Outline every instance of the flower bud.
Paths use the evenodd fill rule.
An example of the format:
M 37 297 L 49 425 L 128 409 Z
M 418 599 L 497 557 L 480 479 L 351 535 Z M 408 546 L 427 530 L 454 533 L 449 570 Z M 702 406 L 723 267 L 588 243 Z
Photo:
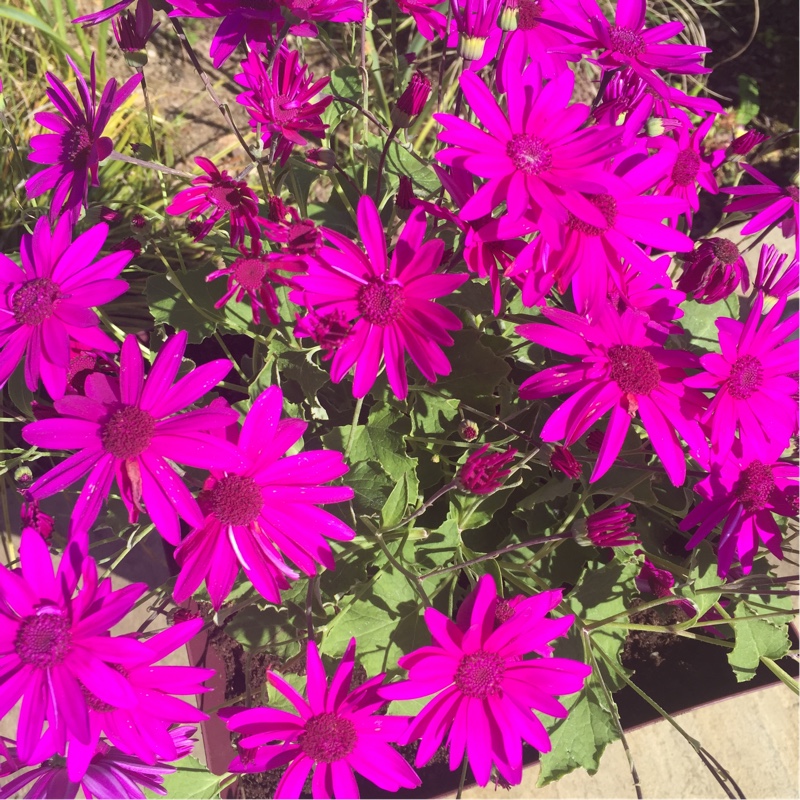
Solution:
M 768 139 L 768 136 L 752 129 L 742 135 L 735 138 L 725 150 L 726 157 L 730 158 L 741 157 L 749 153 L 753 149 Z
M 512 471 L 504 466 L 516 456 L 516 449 L 510 448 L 503 452 L 493 453 L 487 453 L 489 447 L 488 443 L 470 455 L 465 463 L 460 469 L 457 475 L 457 483 L 463 491 L 478 495 L 489 494 L 500 488 L 505 477 Z
M 147 63 L 147 56 L 145 48 L 149 39 L 160 24 L 152 25 L 153 19 L 153 9 L 148 0 L 139 0 L 136 9 L 135 16 L 129 11 L 124 11 L 112 20 L 113 32 L 120 48 L 125 54 L 126 60 L 133 69 L 142 69 Z
M 306 162 L 319 169 L 330 170 L 336 166 L 337 160 L 334 152 L 327 148 L 311 148 L 306 153 Z
M 408 128 L 414 119 L 423 111 L 431 92 L 431 83 L 425 74 L 419 71 L 415 71 L 408 85 L 397 101 L 391 113 L 391 123 L 398 128 Z
M 556 445 L 553 450 L 550 460 L 551 471 L 557 470 L 575 481 L 582 476 L 582 467 L 571 453 L 567 447 Z
M 470 442 L 476 440 L 479 434 L 479 429 L 478 424 L 466 418 L 459 423 L 458 430 L 459 433 L 464 440 Z

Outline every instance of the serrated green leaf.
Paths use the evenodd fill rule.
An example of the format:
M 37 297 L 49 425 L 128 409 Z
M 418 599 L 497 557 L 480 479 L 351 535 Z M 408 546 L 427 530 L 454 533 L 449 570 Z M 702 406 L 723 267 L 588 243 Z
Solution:
M 336 69 L 331 73 L 329 86 L 331 94 L 340 96 L 350 100 L 360 102 L 363 90 L 361 73 L 358 68 L 354 66 L 346 65 Z
M 754 677 L 761 658 L 779 659 L 787 653 L 791 645 L 786 622 L 775 625 L 775 618 L 743 620 L 734 624 L 735 642 L 734 648 L 728 653 L 728 660 L 739 683 L 750 680 Z M 734 618 L 751 616 L 755 614 L 764 613 L 764 609 L 752 607 L 749 603 L 741 602 L 736 605 L 733 614 Z
M 163 776 L 163 786 L 166 791 L 166 796 L 174 798 L 183 798 L 187 800 L 205 800 L 218 797 L 219 793 L 220 776 L 214 775 L 194 757 L 188 756 L 174 763 L 177 768 L 176 772 Z M 146 796 L 150 798 L 158 798 L 162 796 L 145 789 Z
M 447 425 L 458 416 L 459 400 L 452 398 L 446 398 L 423 391 L 418 391 L 413 393 L 413 405 L 411 415 L 413 433 L 436 434 L 441 435 L 446 431 L 454 426 Z
M 389 528 L 399 523 L 404 516 L 409 505 L 415 503 L 419 492 L 419 485 L 414 469 L 409 469 L 397 482 L 381 511 L 381 524 L 383 528 Z
M 590 676 L 583 691 L 564 702 L 568 710 L 568 718 L 561 720 L 544 716 L 543 721 L 550 734 L 552 750 L 541 755 L 537 787 L 543 787 L 578 768 L 583 768 L 592 776 L 598 771 L 600 758 L 607 745 L 619 739 L 618 729 L 615 722 L 616 706 L 611 707 L 601 688 L 594 679 Z
M 285 609 L 271 606 L 263 609 L 254 604 L 235 615 L 225 626 L 225 632 L 239 642 L 246 650 L 253 651 L 266 648 L 273 654 L 285 661 L 298 655 L 301 650 L 297 624 L 304 625 L 304 620 L 291 619 L 293 615 Z
M 712 304 L 706 305 L 691 301 L 684 302 L 680 307 L 684 312 L 684 317 L 680 320 L 681 324 L 691 336 L 691 344 L 696 348 L 719 352 L 718 331 L 715 323 L 717 318 L 726 317 L 737 319 L 739 312 L 739 301 L 735 294 L 723 300 Z
M 537 505 L 548 502 L 567 495 L 571 492 L 575 482 L 570 478 L 564 475 L 556 474 L 541 487 L 517 503 L 517 508 L 523 510 L 528 510 L 532 509 Z

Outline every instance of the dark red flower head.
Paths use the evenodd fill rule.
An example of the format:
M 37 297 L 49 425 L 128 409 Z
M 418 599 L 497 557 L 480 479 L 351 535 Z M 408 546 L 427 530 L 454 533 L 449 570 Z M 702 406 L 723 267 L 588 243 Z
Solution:
M 391 117 L 392 124 L 400 128 L 408 128 L 413 120 L 423 111 L 431 92 L 431 82 L 425 74 L 417 70 L 413 75 L 408 85 L 398 100 L 396 105 L 392 112 Z
M 750 282 L 747 267 L 736 245 L 728 239 L 715 237 L 701 242 L 693 253 L 684 259 L 684 270 L 676 285 L 679 290 L 693 295 L 694 300 L 702 304 L 711 304 L 726 298 L 741 285 L 746 292 L 749 288 Z
M 511 472 L 510 468 L 505 468 L 505 465 L 512 461 L 516 453 L 516 449 L 510 448 L 503 452 L 487 454 L 490 445 L 486 444 L 478 450 L 470 455 L 467 461 L 458 472 L 457 479 L 459 485 L 464 491 L 474 494 L 489 494 L 500 488 L 504 479 Z

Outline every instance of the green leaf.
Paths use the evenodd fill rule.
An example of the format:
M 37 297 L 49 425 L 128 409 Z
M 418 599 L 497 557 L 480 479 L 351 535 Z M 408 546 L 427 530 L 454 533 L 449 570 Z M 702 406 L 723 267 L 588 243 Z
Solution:
M 266 648 L 284 662 L 300 653 L 301 647 L 298 626 L 305 627 L 302 610 L 295 607 L 283 608 L 272 606 L 263 609 L 254 604 L 237 613 L 225 627 L 225 632 L 241 643 L 246 650 L 253 651 Z M 294 585 L 305 593 L 305 581 Z
M 398 480 L 411 468 L 416 466 L 416 459 L 409 458 L 406 454 L 405 436 L 410 432 L 410 420 L 401 412 L 384 402 L 378 402 L 372 407 L 367 424 L 358 426 L 353 434 L 349 457 L 350 462 L 371 461 L 377 462 L 393 480 Z M 336 428 L 322 438 L 328 449 L 343 450 L 350 437 L 351 425 Z
M 419 599 L 403 575 L 387 565 L 368 584 L 361 586 L 348 604 L 342 608 L 326 627 L 320 651 L 338 659 L 343 654 L 351 638 L 355 637 L 358 643 L 357 656 L 370 677 L 384 671 L 396 668 L 397 660 L 403 655 L 429 641 L 428 630 L 423 620 Z
M 189 800 L 200 800 L 219 797 L 220 776 L 214 775 L 194 757 L 188 756 L 174 763 L 178 771 L 164 776 L 163 784 L 167 797 L 182 798 Z M 162 796 L 145 789 L 146 796 L 150 798 L 158 798 Z
M 553 475 L 544 485 L 517 503 L 517 508 L 521 510 L 531 510 L 537 505 L 568 495 L 572 490 L 576 481 L 566 476 L 559 473 Z
M 745 620 L 732 624 L 735 635 L 735 646 L 728 654 L 728 659 L 739 683 L 753 679 L 761 658 L 779 659 L 786 655 L 791 646 L 786 623 L 775 624 L 776 618 Z M 749 603 L 740 601 L 735 607 L 733 617 L 745 617 L 764 612 L 764 608 L 754 607 Z M 792 618 L 790 612 L 786 619 Z
M 758 114 L 760 110 L 760 97 L 758 84 L 751 76 L 741 73 L 738 77 L 738 84 L 740 100 L 739 106 L 736 112 L 736 122 L 740 125 L 746 125 L 754 119 Z
M 568 710 L 568 717 L 563 720 L 543 716 L 543 721 L 550 734 L 552 750 L 541 755 L 537 787 L 543 787 L 578 768 L 583 768 L 592 776 L 598 771 L 600 758 L 607 745 L 619 739 L 618 729 L 615 722 L 616 706 L 609 703 L 596 679 L 590 675 L 583 691 L 564 703 Z
M 330 93 L 353 101 L 360 102 L 362 97 L 362 80 L 360 70 L 354 66 L 346 65 L 336 69 L 331 73 L 330 80 Z M 335 98 L 333 102 L 338 102 Z
M 419 483 L 414 470 L 410 468 L 396 484 L 383 507 L 381 513 L 381 524 L 383 528 L 388 528 L 399 523 L 405 514 L 408 506 L 416 502 L 419 491 Z
M 441 188 L 441 182 L 431 166 L 417 158 L 398 142 L 394 140 L 388 149 L 385 164 L 385 175 L 395 178 L 395 182 L 399 185 L 399 178 L 405 175 L 411 179 L 414 187 L 428 195 L 433 193 Z
M 640 570 L 639 559 L 632 558 L 624 563 L 612 562 L 598 569 L 590 565 L 583 572 L 576 587 L 565 599 L 570 610 L 583 623 L 603 620 L 623 612 L 630 607 L 632 598 L 636 594 L 635 579 Z M 617 665 L 626 636 L 626 629 L 622 627 L 600 627 L 591 631 L 592 645 L 602 648 Z M 575 652 L 570 657 L 581 660 L 583 651 L 581 643 L 573 633 L 567 641 L 567 645 Z M 605 675 L 606 684 L 613 690 L 621 689 L 623 682 L 617 675 L 609 673 Z M 626 617 L 621 615 L 618 620 L 624 621 Z
M 691 336 L 691 344 L 704 350 L 719 352 L 718 331 L 715 323 L 717 318 L 722 317 L 738 318 L 739 310 L 739 301 L 737 295 L 731 295 L 724 300 L 708 305 L 702 304 L 692 301 L 687 301 L 680 306 L 684 313 L 681 323 Z
M 310 352 L 293 348 L 274 338 L 270 344 L 270 352 L 275 358 L 278 371 L 281 376 L 296 381 L 309 401 L 313 399 L 321 388 L 330 381 L 330 376 L 313 361 Z
M 167 324 L 178 330 L 186 330 L 190 343 L 199 343 L 214 333 L 222 317 L 211 311 L 214 302 L 204 277 L 213 270 L 208 268 L 198 268 L 178 275 L 180 289 L 170 274 L 154 275 L 148 278 L 146 285 L 147 302 L 156 325 Z
M 720 599 L 720 591 L 699 591 L 721 586 L 724 582 L 717 574 L 718 559 L 708 542 L 704 542 L 692 551 L 692 564 L 686 584 L 675 588 L 675 594 L 692 602 L 698 610 L 698 615 L 702 616 Z
M 76 63 L 83 73 L 88 72 L 86 60 L 71 46 L 50 26 L 40 18 L 20 9 L 4 4 L 0 4 L 0 17 L 4 17 L 20 25 L 33 27 L 41 32 L 53 41 L 62 53 L 69 55 Z
M 480 333 L 472 328 L 453 332 L 454 345 L 445 350 L 452 367 L 450 375 L 440 379 L 437 385 L 438 390 L 444 394 L 458 398 L 464 403 L 487 413 L 495 414 L 496 402 L 493 396 L 499 384 L 510 373 L 510 367 L 504 359 L 498 356 L 488 347 L 480 341 L 481 337 Z
M 446 425 L 458 416 L 459 400 L 439 396 L 420 389 L 412 393 L 413 405 L 411 415 L 413 433 L 436 434 L 441 435 L 446 431 L 455 427 Z
M 357 462 L 346 475 L 344 481 L 356 493 L 353 502 L 358 513 L 372 514 L 381 510 L 393 490 L 395 482 L 387 474 L 377 461 L 368 460 Z

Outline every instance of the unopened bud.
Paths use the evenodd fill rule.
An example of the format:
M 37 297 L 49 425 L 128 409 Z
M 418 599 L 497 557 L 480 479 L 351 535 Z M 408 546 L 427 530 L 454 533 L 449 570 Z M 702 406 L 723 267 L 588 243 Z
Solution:
M 327 170 L 333 169 L 336 166 L 337 160 L 334 152 L 327 148 L 310 148 L 306 154 L 306 159 L 309 164 L 320 169 Z
M 506 0 L 503 6 L 498 23 L 501 30 L 506 31 L 514 31 L 518 29 L 519 13 L 519 0 Z
M 463 419 L 459 424 L 458 431 L 462 438 L 466 441 L 470 442 L 476 440 L 480 432 L 477 423 L 467 419 Z
M 468 61 L 478 61 L 483 55 L 487 38 L 471 35 L 459 34 L 457 54 Z
M 399 128 L 408 128 L 413 120 L 423 111 L 431 92 L 431 82 L 423 72 L 415 71 L 408 85 L 398 100 L 391 114 L 391 120 L 393 125 Z
M 20 466 L 15 471 L 13 476 L 16 483 L 23 485 L 27 485 L 31 483 L 32 479 L 32 472 L 30 468 L 26 466 Z

